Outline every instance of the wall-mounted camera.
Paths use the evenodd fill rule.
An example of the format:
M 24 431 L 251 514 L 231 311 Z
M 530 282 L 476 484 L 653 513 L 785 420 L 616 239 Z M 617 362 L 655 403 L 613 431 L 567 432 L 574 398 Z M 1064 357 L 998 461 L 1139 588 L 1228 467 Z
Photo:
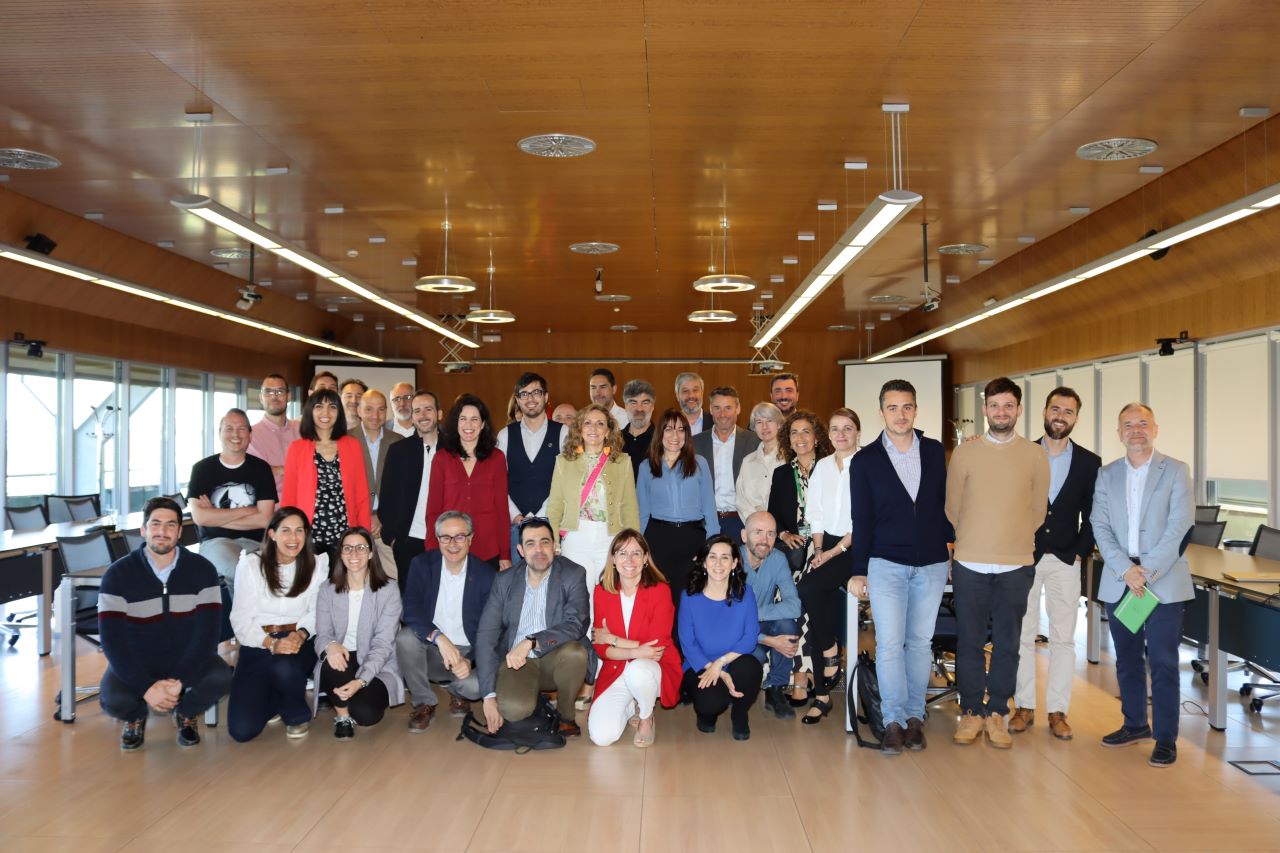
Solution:
M 257 292 L 255 285 L 250 284 L 244 287 L 239 290 L 241 297 L 234 305 L 242 311 L 248 311 L 263 299 L 263 295 Z
M 1161 338 L 1155 339 L 1158 346 L 1157 354 L 1162 357 L 1167 356 L 1171 356 L 1175 354 L 1175 345 L 1192 342 L 1186 330 L 1182 330 L 1177 337 Z

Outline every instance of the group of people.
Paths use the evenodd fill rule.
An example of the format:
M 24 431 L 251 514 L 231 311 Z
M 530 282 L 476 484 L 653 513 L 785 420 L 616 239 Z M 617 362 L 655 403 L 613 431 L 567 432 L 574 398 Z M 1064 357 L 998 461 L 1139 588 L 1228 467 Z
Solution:
M 734 739 L 750 737 L 749 711 L 762 691 L 766 712 L 816 725 L 829 714 L 842 667 L 844 592 L 870 598 L 888 755 L 925 747 L 924 721 L 934 625 L 946 583 L 953 583 L 958 630 L 957 672 L 962 713 L 954 740 L 1006 747 L 1033 723 L 1036 694 L 1032 648 L 1042 587 L 1050 615 L 1049 727 L 1066 740 L 1080 560 L 1098 544 L 1107 565 L 1104 601 L 1152 585 L 1169 615 L 1150 621 L 1146 636 L 1115 641 L 1126 721 L 1109 745 L 1147 740 L 1143 642 L 1152 665 L 1157 763 L 1172 763 L 1178 711 L 1168 718 L 1165 638 L 1176 634 L 1185 565 L 1146 516 L 1166 511 L 1170 531 L 1191 514 L 1185 465 L 1154 453 L 1155 419 L 1144 405 L 1126 406 L 1119 431 L 1130 455 L 1098 473 L 1098 457 L 1068 439 L 1081 403 L 1069 387 L 1050 393 L 1039 447 L 1017 435 L 1022 389 L 1004 378 L 985 389 L 986 434 L 955 449 L 948 468 L 941 443 L 915 429 L 915 389 L 898 379 L 880 389 L 881 435 L 860 450 L 861 420 L 850 408 L 835 409 L 826 420 L 799 406 L 799 378 L 781 373 L 742 429 L 739 392 L 682 372 L 674 382 L 677 404 L 654 417 L 656 393 L 644 379 L 626 382 L 619 407 L 613 373 L 601 367 L 589 377 L 590 402 L 565 423 L 550 419 L 546 379 L 532 372 L 515 380 L 513 421 L 496 430 L 483 399 L 463 393 L 443 415 L 436 395 L 400 383 L 386 396 L 361 382 L 317 374 L 297 422 L 287 420 L 288 384 L 275 374 L 262 382 L 263 419 L 252 427 L 241 409 L 227 411 L 219 425 L 221 452 L 195 464 L 189 487 L 189 511 L 201 530 L 199 554 L 177 545 L 183 509 L 165 497 L 146 503 L 142 547 L 110 567 L 102 584 L 103 707 L 123 722 L 122 747 L 141 746 L 149 709 L 173 713 L 181 745 L 199 742 L 197 715 L 229 691 L 228 733 L 245 742 L 278 721 L 289 737 L 305 737 L 321 697 L 334 709 L 334 737 L 347 740 L 409 697 L 408 731 L 428 730 L 443 686 L 452 716 L 476 715 L 491 732 L 534 713 L 542 692 L 555 691 L 564 735 L 580 734 L 573 710 L 586 710 L 588 736 L 597 744 L 615 743 L 633 723 L 637 748 L 655 743 L 655 708 L 691 702 L 700 731 L 711 732 L 727 710 Z M 231 592 L 229 622 L 239 649 L 233 672 L 218 655 L 224 586 Z M 1133 498 L 1135 476 L 1164 496 L 1158 505 Z M 992 643 L 989 673 L 982 649 Z

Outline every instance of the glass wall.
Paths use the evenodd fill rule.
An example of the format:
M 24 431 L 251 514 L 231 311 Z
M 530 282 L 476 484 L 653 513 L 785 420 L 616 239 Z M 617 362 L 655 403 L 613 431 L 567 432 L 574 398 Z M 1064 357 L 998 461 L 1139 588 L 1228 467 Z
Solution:
M 1085 367 L 1060 371 L 1058 375 L 1060 385 L 1070 388 L 1076 392 L 1081 400 L 1081 407 L 1078 414 L 1077 423 L 1070 436 L 1078 445 L 1097 452 L 1097 401 L 1095 397 L 1095 371 L 1092 365 Z
M 57 470 L 59 422 L 58 356 L 48 354 L 43 358 L 30 358 L 16 349 L 10 349 L 6 385 L 5 439 L 6 443 L 8 506 L 22 506 L 40 503 L 44 495 L 57 492 Z
M 1047 395 L 1059 386 L 1056 372 L 1033 374 L 1029 379 L 1024 396 L 1024 435 L 1031 440 L 1038 440 L 1044 433 L 1044 421 L 1043 414 Z
M 1220 520 L 1227 521 L 1226 538 L 1252 540 L 1257 524 L 1266 520 L 1268 503 L 1268 473 L 1270 469 L 1268 431 L 1269 391 L 1266 334 L 1205 346 L 1206 394 L 1206 416 L 1205 477 L 1208 502 L 1222 506 Z
M 140 510 L 147 499 L 162 494 L 162 470 L 164 466 L 164 412 L 161 368 L 139 365 L 131 365 L 129 372 L 129 457 L 128 480 L 130 497 L 128 511 Z
M 116 438 L 120 430 L 122 401 L 117 392 L 115 361 L 79 356 L 73 356 L 71 438 L 71 468 L 68 476 L 59 476 L 60 488 L 71 494 L 99 494 L 103 512 L 121 510 L 116 495 L 116 479 L 117 461 Z
M 1147 390 L 1146 403 L 1154 410 L 1159 430 L 1156 444 L 1163 453 L 1185 462 L 1189 465 L 1193 464 L 1195 451 L 1194 386 L 1194 351 L 1187 349 L 1168 357 L 1150 356 L 1143 359 L 1147 375 Z
M 204 374 L 178 370 L 176 374 L 175 407 L 175 461 L 177 490 L 185 495 L 192 468 L 195 463 L 209 454 L 206 450 L 205 407 Z

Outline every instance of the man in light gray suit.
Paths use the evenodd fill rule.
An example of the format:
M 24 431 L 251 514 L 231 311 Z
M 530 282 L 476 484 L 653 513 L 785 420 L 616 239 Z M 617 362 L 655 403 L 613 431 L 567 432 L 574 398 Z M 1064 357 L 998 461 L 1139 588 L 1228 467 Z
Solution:
M 722 533 L 729 536 L 736 542 L 741 540 L 744 526 L 736 508 L 736 481 L 743 461 L 760 443 L 754 432 L 738 427 L 737 421 L 741 408 L 738 392 L 731 386 L 720 386 L 711 391 L 709 409 L 713 425 L 712 430 L 704 430 L 693 437 L 694 452 L 706 459 L 712 476 L 714 497 Z
M 573 716 L 574 702 L 585 680 L 589 655 L 582 641 L 589 626 L 585 570 L 575 563 L 555 554 L 555 534 L 546 518 L 532 517 L 520 523 L 517 549 L 523 560 L 500 574 L 495 580 L 481 616 L 474 647 L 485 720 L 491 733 L 498 731 L 505 719 L 522 720 L 534 712 L 540 690 L 556 690 L 563 720 L 559 732 L 566 737 L 581 734 Z
M 362 448 L 366 471 L 366 479 L 370 492 L 371 521 L 370 529 L 373 534 L 381 565 L 390 577 L 398 577 L 397 565 L 392 548 L 381 539 L 381 524 L 378 515 L 381 480 L 389 447 L 404 438 L 387 426 L 387 400 L 383 393 L 375 389 L 369 389 L 362 394 L 358 407 L 360 428 L 352 431 Z
M 1195 597 L 1188 563 L 1183 553 L 1195 512 L 1189 468 L 1185 463 L 1156 452 L 1153 445 L 1159 429 L 1152 410 L 1142 403 L 1130 403 L 1120 411 L 1118 433 L 1127 455 L 1103 467 L 1098 474 L 1090 519 L 1098 548 L 1105 564 L 1100 580 L 1099 599 L 1106 603 L 1113 640 L 1124 721 L 1120 729 L 1103 737 L 1105 747 L 1123 747 L 1154 738 L 1155 746 L 1148 763 L 1154 767 L 1169 767 L 1175 762 L 1180 706 L 1178 659 L 1184 604 Z M 1160 602 L 1135 635 L 1113 613 L 1126 590 L 1139 597 L 1153 593 Z M 1151 677 L 1151 725 L 1147 713 L 1147 666 Z

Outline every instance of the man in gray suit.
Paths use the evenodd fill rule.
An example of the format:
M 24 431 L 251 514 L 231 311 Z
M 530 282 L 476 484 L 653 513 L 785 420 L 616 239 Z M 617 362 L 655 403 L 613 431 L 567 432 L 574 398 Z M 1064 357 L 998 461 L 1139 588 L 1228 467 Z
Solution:
M 490 733 L 498 731 L 505 719 L 521 720 L 534 712 L 539 691 L 556 689 L 563 720 L 559 732 L 566 737 L 581 734 L 573 716 L 573 704 L 585 680 L 588 656 L 583 640 L 587 630 L 589 612 L 584 568 L 554 553 L 556 537 L 547 519 L 532 517 L 520 523 L 517 550 L 524 560 L 497 576 L 482 613 L 474 645 L 485 719 Z
M 699 433 L 693 437 L 694 452 L 706 459 L 712 476 L 714 497 L 722 533 L 729 536 L 736 542 L 741 540 L 744 527 L 736 508 L 736 481 L 744 458 L 759 446 L 759 439 L 754 433 L 738 426 L 737 421 L 741 408 L 738 392 L 731 385 L 714 388 L 710 397 L 710 412 L 713 428 Z
M 1159 430 L 1152 410 L 1142 403 L 1130 403 L 1120 411 L 1118 433 L 1127 455 L 1101 468 L 1097 480 L 1090 519 L 1098 549 L 1105 564 L 1100 580 L 1099 599 L 1106 603 L 1114 646 L 1124 722 L 1121 728 L 1103 737 L 1105 747 L 1122 747 L 1155 738 L 1149 765 L 1168 768 L 1175 762 L 1180 706 L 1178 658 L 1184 603 L 1194 597 L 1188 562 L 1183 554 L 1186 536 L 1193 526 L 1195 509 L 1188 465 L 1155 451 L 1154 442 Z M 1160 602 L 1135 635 L 1113 613 L 1126 590 L 1139 597 L 1152 592 Z M 1147 713 L 1147 666 L 1151 681 L 1151 725 Z
M 381 539 L 381 523 L 378 516 L 380 486 L 388 449 L 404 437 L 386 426 L 388 409 L 386 395 L 375 389 L 369 389 L 362 394 L 358 407 L 360 428 L 353 432 L 362 449 L 366 468 L 366 480 L 370 493 L 371 520 L 370 529 L 373 534 L 380 562 L 387 574 L 393 577 L 398 577 L 397 565 L 392 548 Z

